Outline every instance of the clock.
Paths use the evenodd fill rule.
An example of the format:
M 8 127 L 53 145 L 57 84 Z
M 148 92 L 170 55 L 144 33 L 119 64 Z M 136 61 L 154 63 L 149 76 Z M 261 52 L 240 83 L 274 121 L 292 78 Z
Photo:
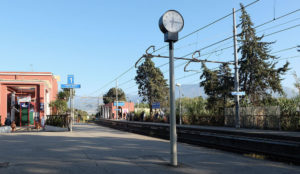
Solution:
M 177 33 L 182 30 L 183 26 L 184 26 L 184 22 L 183 18 L 181 14 L 175 10 L 170 10 L 166 12 L 161 16 L 161 17 L 159 21 L 159 26 L 161 31 L 164 33 L 170 32 L 171 33 Z

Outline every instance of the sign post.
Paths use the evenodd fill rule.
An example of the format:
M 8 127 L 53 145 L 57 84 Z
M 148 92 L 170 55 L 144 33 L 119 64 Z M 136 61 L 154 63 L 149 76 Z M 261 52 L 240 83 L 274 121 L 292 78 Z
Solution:
M 159 25 L 160 29 L 164 34 L 164 41 L 169 43 L 169 63 L 170 95 L 170 150 L 171 156 L 170 161 L 172 166 L 176 166 L 178 165 L 177 158 L 177 141 L 176 124 L 175 103 L 175 95 L 174 62 L 174 44 L 178 39 L 178 33 L 182 30 L 184 23 L 184 21 L 182 15 L 178 12 L 174 10 L 169 10 L 162 15 L 159 21 Z
M 71 114 L 71 118 L 68 124 L 69 124 L 68 128 L 70 132 L 72 132 L 72 128 L 74 119 L 74 94 L 75 88 L 81 88 L 81 85 L 79 84 L 74 84 L 74 75 L 68 75 L 67 78 L 67 82 L 69 83 L 65 84 L 61 84 L 61 88 L 66 89 L 70 89 L 70 104 Z
M 152 104 L 152 108 L 155 109 L 160 109 L 160 102 L 153 102 Z

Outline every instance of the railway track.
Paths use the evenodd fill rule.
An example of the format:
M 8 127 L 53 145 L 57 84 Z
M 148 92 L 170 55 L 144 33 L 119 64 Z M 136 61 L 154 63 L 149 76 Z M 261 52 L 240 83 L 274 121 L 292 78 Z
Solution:
M 230 129 L 222 129 L 214 127 L 211 128 L 198 126 L 190 126 L 184 125 L 182 126 L 177 126 L 177 135 L 178 141 L 190 144 L 203 146 L 246 154 L 258 154 L 270 159 L 293 163 L 299 165 L 300 163 L 300 136 L 292 136 L 279 134 L 268 132 L 253 131 Z M 132 122 L 100 119 L 99 121 L 95 121 L 96 124 L 112 128 L 144 135 L 156 137 L 164 139 L 169 139 L 169 124 L 158 123 Z

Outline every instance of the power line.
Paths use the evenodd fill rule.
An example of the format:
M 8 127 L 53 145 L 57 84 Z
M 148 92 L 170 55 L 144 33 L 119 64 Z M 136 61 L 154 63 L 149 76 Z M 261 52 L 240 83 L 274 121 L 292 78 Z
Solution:
M 221 21 L 226 18 L 232 15 L 233 12 L 232 12 L 228 14 L 208 24 L 204 26 L 199 28 L 200 29 L 197 29 L 194 31 L 178 39 L 178 41 L 182 40 L 202 30 L 209 27 L 210 26 L 216 23 Z M 258 2 L 259 1 L 261 0 L 257 0 L 255 1 L 254 1 L 250 3 L 243 7 L 246 8 Z M 158 51 L 164 48 L 168 47 L 168 45 L 165 45 L 155 50 L 153 53 Z M 241 8 L 237 10 L 235 11 L 237 12 L 241 10 Z
M 127 81 L 118 85 L 119 86 L 121 86 L 130 82 L 131 81 L 135 80 L 133 79 L 131 79 Z
M 114 79 L 109 82 L 108 83 L 104 85 L 100 88 L 89 94 L 90 95 L 99 91 L 107 86 L 115 81 L 119 78 L 126 74 L 127 73 L 131 70 L 135 68 L 133 65 L 132 67 L 131 67 L 121 74 Z
M 283 29 L 269 34 L 265 35 L 265 37 L 273 35 L 284 31 L 292 29 L 296 27 L 299 27 L 300 25 L 299 23 L 298 25 L 297 25 Z M 218 51 L 230 48 L 233 46 L 229 46 L 231 47 L 226 47 L 219 50 L 204 54 L 205 55 L 199 56 L 201 57 L 208 54 L 211 54 Z M 281 50 L 278 51 L 273 53 L 273 54 L 276 53 L 285 51 L 298 47 L 296 46 L 294 47 L 288 48 Z M 183 63 L 178 65 L 174 68 L 177 68 L 187 63 L 185 62 Z M 168 62 L 164 64 L 157 67 L 161 67 L 168 64 Z M 184 56 L 182 57 L 186 57 L 192 54 L 193 53 L 190 53 Z M 136 86 L 138 85 L 133 85 L 135 86 L 129 87 L 131 88 Z M 180 77 L 182 78 L 176 79 L 177 80 L 181 79 L 184 77 Z M 166 71 L 162 72 L 164 73 L 168 72 Z M 196 73 L 192 75 L 198 74 Z M 188 77 L 191 76 L 190 74 Z M 280 58 L 279 60 L 281 60 Z
M 266 22 L 264 22 L 264 23 L 254 27 L 254 28 L 258 28 L 262 26 L 270 23 L 282 18 L 286 17 L 299 11 L 300 11 L 300 9 L 298 9 L 283 15 L 275 19 L 270 20 Z M 209 45 L 199 49 L 196 51 L 203 51 L 203 50 L 218 44 L 230 39 L 234 37 L 232 36 L 230 36 L 226 38 Z M 264 36 L 269 36 L 275 34 L 279 32 L 282 32 L 280 31 L 282 30 L 278 31 Z M 168 64 L 169 63 L 165 63 L 163 64 L 158 66 L 159 68 L 164 66 Z M 192 52 L 184 56 L 183 57 L 189 56 L 193 54 L 195 52 Z M 293 28 L 295 27 L 291 27 L 291 28 L 284 29 L 283 31 L 288 30 Z M 227 47 L 224 49 L 228 49 L 234 46 L 229 46 L 231 47 Z M 208 53 L 210 54 L 218 51 L 213 51 L 215 52 Z
M 299 58 L 300 56 L 300 55 L 294 55 L 296 56 L 292 56 L 284 58 L 280 58 L 277 60 L 283 60 L 295 58 Z
M 232 12 L 228 14 L 206 25 L 186 35 L 179 39 L 180 40 L 182 40 L 204 29 L 226 18 L 231 15 L 232 15 Z M 97 90 L 91 93 L 91 94 L 95 93 L 104 88 L 118 79 L 130 71 L 130 70 L 134 69 L 134 66 L 131 67 L 123 73 L 114 79 L 103 86 Z M 274 22 L 274 21 L 290 15 L 299 11 L 300 11 L 300 9 L 298 9 L 281 16 L 277 18 L 266 22 L 255 27 L 253 28 L 257 28 L 272 22 Z M 232 38 L 234 36 L 231 36 L 224 39 L 209 45 L 198 50 L 201 51 L 215 45 L 223 42 Z M 267 36 L 269 36 L 280 32 L 294 28 L 300 26 L 298 25 L 282 30 L 266 35 Z M 159 48 L 153 51 L 153 53 L 158 51 L 162 49 L 167 47 L 169 45 L 165 45 L 165 46 Z M 257 0 L 245 6 L 245 8 L 250 6 L 254 4 L 260 0 Z M 222 50 L 231 48 L 232 46 L 230 47 L 223 48 L 221 49 L 214 52 L 216 52 Z M 164 63 L 166 64 L 159 65 L 158 68 L 162 67 L 168 64 L 169 63 Z M 190 53 L 185 56 L 183 57 L 185 57 L 190 55 L 194 53 Z M 237 10 L 236 11 L 236 12 L 241 10 L 241 8 Z M 215 53 L 213 52 L 212 52 L 208 54 Z M 134 79 L 130 80 L 131 81 Z
M 298 47 L 296 46 L 288 48 L 287 48 L 271 53 L 274 54 L 281 52 L 287 51 Z
M 283 18 L 299 11 L 300 11 L 300 9 L 296 9 L 298 10 L 295 10 L 286 14 L 281 16 L 277 18 L 274 18 L 274 19 L 261 24 L 255 27 L 256 28 L 260 27 L 267 24 L 279 19 Z
M 267 37 L 278 33 L 292 29 L 300 26 L 300 24 L 298 24 L 293 26 L 277 31 L 266 35 L 263 37 Z M 187 63 L 185 62 L 183 63 L 178 66 L 175 67 L 179 67 Z M 191 53 L 190 53 L 185 56 L 188 56 L 194 53 L 195 52 Z M 231 46 L 229 47 L 224 48 L 227 49 L 232 47 L 234 46 Z M 201 57 L 203 56 L 198 56 Z M 213 53 L 212 51 L 211 53 Z
M 174 80 L 181 80 L 186 78 L 191 77 L 195 75 L 199 74 L 202 72 L 198 72 L 188 75 L 183 76 L 176 79 Z M 295 58 L 300 58 L 300 55 L 294 55 L 296 56 L 292 56 L 278 59 L 279 60 L 283 60 Z M 139 91 L 135 91 L 127 93 L 128 94 L 132 94 L 136 92 L 137 92 Z M 125 88 L 128 89 L 129 89 L 133 87 L 137 86 L 137 84 L 129 88 Z M 286 50 L 291 48 L 287 48 L 287 49 L 280 50 L 277 52 L 281 51 Z M 219 68 L 214 68 L 210 70 L 215 70 Z M 201 82 L 201 80 L 198 81 Z M 294 46 L 293 48 L 295 48 Z M 124 91 L 125 93 L 125 90 Z
M 188 34 L 179 39 L 180 40 L 182 40 L 202 30 L 222 20 L 232 15 L 234 13 L 232 12 L 228 14 L 208 24 Z M 254 1 L 251 3 L 243 7 L 246 8 L 258 2 L 260 0 L 255 0 L 257 1 Z M 235 11 L 237 12 L 241 10 L 241 8 L 237 10 Z
M 277 27 L 290 23 L 300 19 L 300 18 L 296 18 L 296 19 L 291 20 L 284 23 L 273 26 L 262 30 L 257 32 L 258 33 L 260 33 L 267 30 L 276 28 Z
M 300 26 L 300 24 L 296 24 L 298 25 L 295 25 L 291 27 L 286 28 L 272 33 L 265 35 L 265 37 L 275 34 L 288 30 L 295 28 Z
M 228 14 L 208 24 L 188 34 L 180 38 L 179 40 L 182 40 L 202 30 L 222 20 L 230 16 L 234 12 L 232 12 Z M 115 81 L 116 80 L 121 77 L 132 69 L 134 68 L 134 66 L 130 68 L 119 76 L 114 79 L 99 89 L 90 94 L 95 93 L 104 88 Z M 258 2 L 260 0 L 255 0 L 257 1 L 254 1 L 250 3 L 243 7 L 246 8 Z M 153 53 L 158 51 L 162 49 L 167 47 L 169 45 L 164 45 L 166 46 L 163 46 L 153 51 Z M 167 62 L 166 64 L 164 64 L 160 66 L 158 66 L 158 68 L 164 66 L 168 64 Z M 241 9 L 236 10 L 237 13 L 239 11 L 243 8 L 239 8 Z M 227 38 L 223 41 L 230 39 L 231 38 Z

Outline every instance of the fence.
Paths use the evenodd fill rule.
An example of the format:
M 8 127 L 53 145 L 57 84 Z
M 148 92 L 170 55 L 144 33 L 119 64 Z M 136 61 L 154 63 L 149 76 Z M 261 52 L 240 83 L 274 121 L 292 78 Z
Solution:
M 287 115 L 282 114 L 279 106 L 271 106 L 269 107 L 241 107 L 240 110 L 240 123 L 241 127 L 246 128 L 271 129 L 282 130 L 300 130 L 300 118 L 299 114 Z M 225 111 L 224 125 L 233 127 L 235 124 L 235 108 L 226 108 Z
M 69 119 L 70 121 L 70 116 L 68 115 L 47 115 L 46 125 L 56 126 L 66 128 L 64 127 L 68 127 Z

